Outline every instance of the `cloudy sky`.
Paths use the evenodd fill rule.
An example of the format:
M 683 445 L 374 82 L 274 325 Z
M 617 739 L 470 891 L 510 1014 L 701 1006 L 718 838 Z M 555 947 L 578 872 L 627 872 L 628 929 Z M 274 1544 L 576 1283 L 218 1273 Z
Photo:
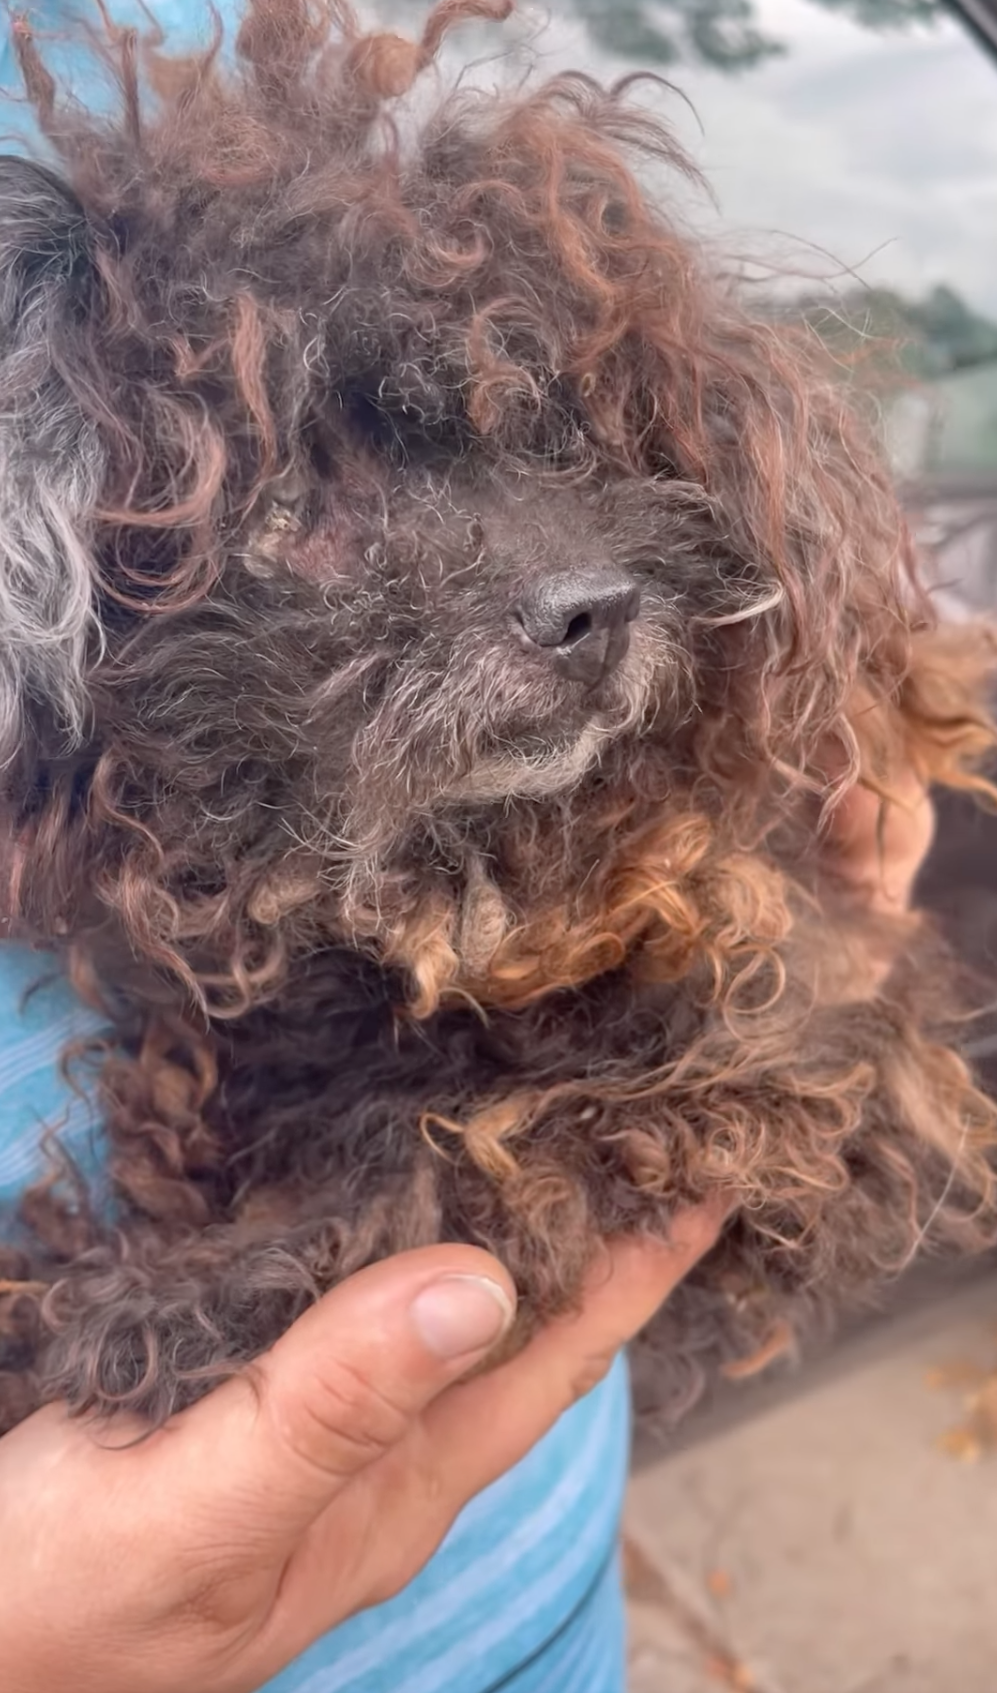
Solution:
M 680 98 L 660 94 L 661 105 L 708 174 L 720 203 L 719 219 L 703 204 L 695 215 L 731 252 L 755 254 L 807 275 L 828 277 L 851 268 L 869 282 L 891 283 L 916 296 L 940 281 L 956 287 L 979 309 L 997 318 L 997 67 L 952 20 L 901 34 L 875 34 L 806 0 L 755 0 L 760 25 L 790 48 L 785 56 L 734 76 L 699 67 L 678 67 L 672 78 L 694 106 L 702 131 Z M 474 48 L 490 46 L 490 80 L 495 80 L 495 51 L 505 43 L 505 66 L 521 69 L 531 56 L 541 69 L 585 68 L 609 76 L 629 67 L 597 55 L 567 0 L 520 0 L 518 21 L 499 30 L 470 31 Z M 208 0 L 151 0 L 171 40 L 211 28 Z M 430 0 L 361 0 L 363 11 L 377 10 L 396 27 L 419 27 Z M 24 110 L 4 102 L 3 89 L 16 85 L 7 32 L 0 29 L 0 129 L 23 122 Z M 28 0 L 28 10 L 41 28 L 56 26 L 69 10 L 87 12 L 97 0 Z M 145 22 L 141 0 L 110 0 L 117 21 Z M 92 67 L 77 67 L 80 91 L 92 98 Z M 227 22 L 241 10 L 240 0 L 217 0 Z M 463 60 L 469 48 L 466 31 L 448 56 Z M 509 60 L 508 42 L 521 44 Z
M 893 284 L 915 295 L 942 281 L 959 289 L 979 310 L 997 314 L 997 68 L 952 19 L 902 33 L 875 34 L 806 0 L 761 0 L 756 9 L 763 29 L 788 45 L 787 55 L 733 76 L 705 68 L 680 66 L 671 78 L 693 104 L 701 129 L 679 98 L 660 96 L 679 133 L 706 170 L 720 202 L 720 223 L 705 207 L 696 215 L 733 249 L 763 254 L 812 275 L 830 276 L 842 266 L 855 269 L 866 281 Z M 546 7 L 532 6 L 518 29 L 538 65 L 549 70 L 570 66 L 611 74 L 621 63 L 598 57 L 564 0 L 550 0 Z

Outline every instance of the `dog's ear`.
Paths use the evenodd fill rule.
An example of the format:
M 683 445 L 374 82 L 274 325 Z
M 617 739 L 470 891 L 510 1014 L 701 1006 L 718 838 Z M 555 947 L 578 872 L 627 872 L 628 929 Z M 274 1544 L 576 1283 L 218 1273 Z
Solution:
M 78 399 L 85 386 L 85 339 L 98 280 L 94 240 L 80 202 L 54 172 L 25 159 L 0 155 L 0 769 L 16 755 L 30 722 L 46 719 L 69 745 L 80 739 L 85 721 L 85 658 L 94 627 L 94 573 L 89 545 L 92 515 L 103 479 L 103 454 L 97 431 Z

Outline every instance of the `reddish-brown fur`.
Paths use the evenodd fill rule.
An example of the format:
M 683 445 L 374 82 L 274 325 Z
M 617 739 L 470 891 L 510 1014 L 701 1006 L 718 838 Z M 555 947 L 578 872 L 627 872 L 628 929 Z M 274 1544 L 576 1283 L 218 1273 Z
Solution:
M 877 916 L 837 878 L 822 833 L 836 801 L 858 780 L 886 799 L 908 776 L 970 788 L 991 751 L 985 634 L 936 632 L 886 470 L 834 374 L 789 330 L 754 319 L 638 184 L 639 156 L 688 168 L 665 131 L 617 92 L 572 77 L 515 98 L 454 96 L 404 145 L 391 114 L 454 21 L 506 12 L 501 0 L 444 0 L 418 44 L 362 34 L 344 6 L 253 0 L 239 40 L 238 77 L 218 57 L 173 61 L 110 29 L 103 48 L 121 80 L 121 110 L 108 125 L 63 105 L 28 29 L 19 34 L 25 81 L 84 221 L 71 296 L 52 282 L 52 382 L 100 446 L 101 486 L 84 522 L 96 606 L 81 673 L 83 730 L 74 739 L 34 687 L 7 773 L 5 802 L 10 925 L 61 951 L 86 997 L 107 1007 L 114 1032 L 99 1075 L 118 1213 L 115 1227 L 57 1181 L 31 1194 L 0 1258 L 0 1414 L 9 1424 L 53 1392 L 82 1407 L 130 1404 L 161 1418 L 267 1344 L 321 1289 L 374 1256 L 428 1239 L 468 1237 L 497 1249 L 517 1276 L 526 1330 L 571 1302 L 600 1236 L 666 1229 L 675 1208 L 722 1187 L 734 1206 L 723 1240 L 665 1316 L 676 1404 L 713 1364 L 768 1349 L 815 1306 L 866 1293 L 928 1240 L 978 1245 L 991 1234 L 994 1112 L 943 1035 L 955 1007 L 925 922 Z M 596 758 L 569 785 L 477 798 L 479 762 L 523 733 L 524 681 L 494 644 L 501 571 L 541 567 L 574 522 L 630 565 L 647 560 L 641 661 Z M 530 708 L 551 748 L 573 709 L 536 678 Z M 0 387 L 9 415 L 28 403 L 9 370 Z M 447 590 L 448 558 L 465 570 L 459 595 Z

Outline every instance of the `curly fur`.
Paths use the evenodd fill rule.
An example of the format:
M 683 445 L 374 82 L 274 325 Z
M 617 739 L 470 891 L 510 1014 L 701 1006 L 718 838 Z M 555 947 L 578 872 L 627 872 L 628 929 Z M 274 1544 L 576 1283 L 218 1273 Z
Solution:
M 108 1218 L 56 1177 L 28 1196 L 0 1254 L 0 1417 L 10 1424 L 44 1397 L 163 1418 L 269 1344 L 321 1290 L 375 1257 L 421 1242 L 470 1238 L 500 1253 L 521 1290 L 519 1334 L 571 1304 L 600 1237 L 667 1230 L 676 1207 L 723 1189 L 733 1210 L 722 1240 L 668 1309 L 666 1398 L 683 1405 L 716 1365 L 760 1355 L 825 1304 L 867 1293 L 927 1243 L 979 1246 L 992 1232 L 994 1113 L 948 1039 L 948 971 L 925 921 L 877 919 L 833 877 L 820 848 L 827 813 L 856 780 L 886 797 L 900 771 L 971 788 L 994 740 L 983 702 L 991 656 L 984 634 L 935 631 L 887 473 L 836 375 L 783 327 L 756 319 L 639 184 L 641 159 L 690 170 L 665 129 L 616 90 L 575 75 L 511 96 L 455 92 L 420 117 L 404 98 L 453 22 L 508 11 L 502 0 L 443 0 L 419 43 L 363 34 L 343 4 L 252 0 L 229 68 L 219 50 L 177 61 L 110 26 L 99 44 L 121 87 L 120 111 L 101 119 L 61 99 L 27 26 L 17 30 L 24 78 L 58 165 L 0 164 L 0 620 L 6 862 L 10 926 L 56 949 L 113 1026 L 99 1072 L 116 1206 Z M 589 692 L 516 640 L 513 609 L 550 572 L 611 564 L 640 582 L 641 608 L 626 661 Z

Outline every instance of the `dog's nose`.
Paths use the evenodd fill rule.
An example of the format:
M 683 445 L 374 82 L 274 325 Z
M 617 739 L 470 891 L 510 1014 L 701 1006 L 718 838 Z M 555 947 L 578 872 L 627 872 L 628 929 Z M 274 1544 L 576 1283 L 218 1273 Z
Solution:
M 549 652 L 560 674 L 593 687 L 619 666 L 629 647 L 630 627 L 639 613 L 640 586 L 625 572 L 607 568 L 563 572 L 540 581 L 516 608 L 516 619 L 531 645 Z

